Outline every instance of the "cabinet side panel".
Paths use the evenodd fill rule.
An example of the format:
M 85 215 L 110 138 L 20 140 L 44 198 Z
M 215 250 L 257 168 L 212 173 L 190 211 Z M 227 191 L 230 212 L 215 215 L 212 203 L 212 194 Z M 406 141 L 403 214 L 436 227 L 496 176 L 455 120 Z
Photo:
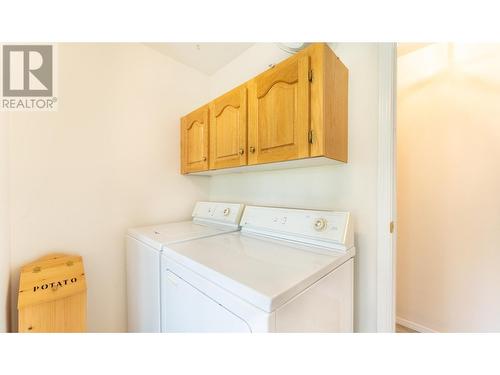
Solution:
M 348 162 L 348 70 L 336 55 L 329 48 L 325 48 L 325 69 L 324 96 L 325 104 L 324 108 L 325 156 L 344 162 Z

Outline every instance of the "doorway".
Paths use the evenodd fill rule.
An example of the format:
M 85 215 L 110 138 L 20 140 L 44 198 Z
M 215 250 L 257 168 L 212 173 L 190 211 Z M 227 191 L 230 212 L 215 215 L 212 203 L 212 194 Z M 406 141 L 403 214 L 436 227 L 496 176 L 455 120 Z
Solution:
M 398 212 L 397 223 L 396 300 L 396 330 L 407 329 L 420 332 L 500 332 L 500 299 L 497 294 L 500 283 L 500 126 L 500 44 L 411 43 L 397 45 L 397 80 L 396 191 Z

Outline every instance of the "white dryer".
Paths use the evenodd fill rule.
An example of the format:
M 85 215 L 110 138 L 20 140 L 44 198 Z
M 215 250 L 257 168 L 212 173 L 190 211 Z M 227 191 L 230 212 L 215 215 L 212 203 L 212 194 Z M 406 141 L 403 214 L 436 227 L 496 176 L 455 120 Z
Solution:
M 241 232 L 232 233 L 165 246 L 162 257 L 162 332 L 353 332 L 353 259 L 355 252 L 350 214 L 345 212 L 319 211 L 246 206 L 241 222 Z
M 192 214 L 192 221 L 177 222 L 160 225 L 129 229 L 126 238 L 127 305 L 128 311 L 128 332 L 160 332 L 161 306 L 160 300 L 161 296 L 161 253 L 165 245 L 178 243 L 200 238 L 214 236 L 239 230 L 239 224 L 244 205 L 238 204 L 211 202 L 197 202 Z

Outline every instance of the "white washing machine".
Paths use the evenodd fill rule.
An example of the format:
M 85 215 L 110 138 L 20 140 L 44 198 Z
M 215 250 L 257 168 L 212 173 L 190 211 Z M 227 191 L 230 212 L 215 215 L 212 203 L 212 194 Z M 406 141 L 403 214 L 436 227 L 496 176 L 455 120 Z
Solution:
M 319 211 L 246 206 L 241 222 L 241 232 L 232 233 L 165 246 L 162 257 L 162 332 L 353 332 L 353 259 L 355 252 L 350 214 L 345 212 Z
M 244 205 L 213 202 L 197 202 L 192 214 L 192 221 L 177 222 L 160 225 L 129 229 L 126 238 L 127 290 L 128 332 L 160 332 L 161 306 L 161 273 L 160 256 L 165 245 L 173 244 L 200 238 L 214 236 L 239 230 L 239 224 Z

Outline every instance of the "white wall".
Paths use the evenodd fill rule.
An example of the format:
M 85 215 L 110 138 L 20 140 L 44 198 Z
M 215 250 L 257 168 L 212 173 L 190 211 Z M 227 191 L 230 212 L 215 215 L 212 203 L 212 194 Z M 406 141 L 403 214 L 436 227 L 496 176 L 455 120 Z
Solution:
M 0 112 L 0 333 L 8 331 L 9 327 L 8 320 L 9 313 L 8 311 L 9 305 L 8 301 L 9 295 L 10 250 L 9 245 L 9 231 L 8 200 L 8 114 L 5 112 Z
M 472 46 L 439 44 L 426 47 L 398 58 L 398 181 L 398 222 L 397 313 L 399 317 L 429 329 L 445 332 L 470 331 L 500 331 L 500 105 L 500 44 L 494 45 Z
M 80 254 L 84 257 L 88 286 L 88 331 L 124 331 L 126 327 L 124 234 L 128 227 L 189 218 L 195 199 L 207 199 L 208 179 L 201 177 L 184 177 L 179 174 L 179 119 L 181 115 L 204 103 L 208 96 L 208 80 L 206 76 L 172 60 L 146 46 L 138 44 L 64 44 L 59 46 L 59 111 L 51 113 L 12 113 L 10 127 L 10 184 L 12 263 L 12 308 L 14 315 L 20 265 L 54 250 Z
M 378 44 L 338 44 L 334 50 L 349 70 L 349 164 L 341 166 L 331 166 L 300 169 L 215 176 L 210 179 L 210 199 L 215 200 L 240 202 L 255 204 L 320 209 L 331 209 L 352 211 L 356 233 L 355 238 L 357 248 L 355 287 L 355 330 L 360 331 L 376 331 L 376 237 L 377 157 L 378 101 Z M 210 77 L 212 98 L 217 96 L 249 79 L 267 68 L 268 64 L 275 63 L 289 56 L 272 44 L 256 44 L 234 60 Z
M 211 177 L 184 177 L 179 174 L 179 117 L 214 97 L 247 80 L 288 55 L 271 44 L 257 44 L 209 78 L 142 45 L 59 45 L 59 111 L 54 113 L 16 113 L 11 115 L 9 142 L 11 247 L 12 251 L 12 310 L 14 318 L 19 266 L 53 250 L 73 252 L 84 255 L 89 291 L 89 331 L 123 331 L 126 325 L 124 255 L 123 235 L 127 227 L 187 218 L 196 198 L 257 204 L 324 209 L 348 210 L 353 213 L 357 245 L 356 272 L 355 325 L 357 331 L 375 331 L 376 325 L 376 214 L 378 87 L 377 76 L 378 46 L 374 44 L 338 44 L 336 52 L 350 70 L 349 95 L 349 164 L 342 166 L 263 172 Z

